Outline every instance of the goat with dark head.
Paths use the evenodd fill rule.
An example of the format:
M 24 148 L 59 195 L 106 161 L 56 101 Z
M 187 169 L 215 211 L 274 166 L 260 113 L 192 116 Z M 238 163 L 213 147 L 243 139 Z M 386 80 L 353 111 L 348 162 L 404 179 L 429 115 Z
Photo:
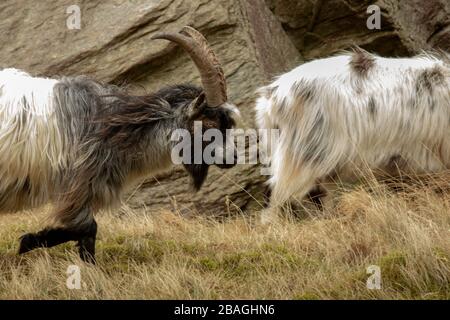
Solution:
M 39 247 L 50 247 L 70 241 L 78 241 L 81 259 L 94 262 L 97 226 L 93 214 L 118 202 L 127 187 L 147 177 L 168 169 L 172 166 L 171 152 L 175 142 L 170 139 L 174 130 L 183 129 L 192 133 L 195 121 L 200 121 L 204 129 L 213 128 L 224 132 L 235 125 L 234 117 L 238 112 L 235 106 L 227 102 L 227 92 L 224 74 L 216 57 L 203 36 L 192 28 L 186 27 L 179 33 L 165 33 L 157 35 L 153 39 L 167 39 L 180 45 L 190 56 L 200 72 L 203 88 L 187 84 L 168 87 L 150 95 L 135 96 L 116 86 L 104 85 L 84 77 L 53 79 L 35 78 L 21 71 L 10 69 L 0 70 L 0 119 L 3 124 L 0 134 L 1 168 L 11 169 L 3 172 L 0 184 L 0 208 L 4 211 L 18 210 L 51 202 L 56 205 L 53 225 L 37 233 L 24 235 L 21 240 L 19 253 L 24 253 Z M 185 163 L 185 167 L 193 179 L 195 189 L 199 189 L 206 178 L 209 165 L 203 161 L 195 164 Z M 228 152 L 235 152 L 233 143 L 222 156 L 229 156 Z

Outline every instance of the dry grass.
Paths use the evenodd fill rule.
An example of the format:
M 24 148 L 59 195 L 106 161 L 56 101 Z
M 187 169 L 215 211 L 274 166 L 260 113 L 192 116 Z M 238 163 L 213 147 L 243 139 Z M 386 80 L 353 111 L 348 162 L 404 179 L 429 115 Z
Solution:
M 16 255 L 18 237 L 23 233 L 38 230 L 44 214 L 22 213 L 0 217 L 0 298 L 5 299 L 211 299 L 377 299 L 450 299 L 450 194 L 445 192 L 436 192 L 437 184 L 448 186 L 448 179 L 441 179 L 428 188 L 417 184 L 395 193 L 383 184 L 372 183 L 343 194 L 335 212 L 312 212 L 301 220 L 288 221 L 269 227 L 255 225 L 251 218 L 237 217 L 220 222 L 204 218 L 186 219 L 172 213 L 151 214 L 130 212 L 120 218 L 105 214 L 99 217 L 98 265 L 94 267 L 81 263 L 72 244 L 47 250 L 38 250 L 22 257 Z M 66 286 L 66 268 L 74 263 L 81 266 L 83 290 L 69 290 Z M 366 286 L 366 268 L 371 265 L 381 266 L 383 286 L 382 290 L 368 290 Z

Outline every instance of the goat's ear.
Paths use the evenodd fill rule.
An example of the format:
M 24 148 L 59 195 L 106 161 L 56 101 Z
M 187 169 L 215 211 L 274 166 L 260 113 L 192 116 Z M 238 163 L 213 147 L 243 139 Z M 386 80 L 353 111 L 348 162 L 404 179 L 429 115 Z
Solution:
M 194 119 L 198 117 L 206 106 L 206 97 L 204 93 L 201 93 L 197 98 L 192 101 L 188 108 L 188 115 L 190 119 Z

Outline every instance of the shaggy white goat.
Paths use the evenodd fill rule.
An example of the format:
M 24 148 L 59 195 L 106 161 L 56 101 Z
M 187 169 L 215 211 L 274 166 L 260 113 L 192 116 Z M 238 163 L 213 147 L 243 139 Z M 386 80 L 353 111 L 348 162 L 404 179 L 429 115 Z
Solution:
M 381 58 L 358 48 L 354 52 L 309 62 L 281 76 L 273 83 L 260 89 L 256 107 L 257 124 L 261 128 L 280 129 L 280 138 L 270 152 L 272 177 L 269 182 L 272 188 L 271 207 L 279 207 L 292 198 L 303 199 L 315 187 L 328 185 L 332 180 L 351 181 L 360 174 L 363 168 L 382 170 L 391 173 L 397 169 L 418 172 L 437 172 L 450 168 L 450 73 L 449 56 L 444 53 L 438 55 L 424 54 L 411 58 Z M 276 210 L 266 210 L 268 220 L 274 218 Z

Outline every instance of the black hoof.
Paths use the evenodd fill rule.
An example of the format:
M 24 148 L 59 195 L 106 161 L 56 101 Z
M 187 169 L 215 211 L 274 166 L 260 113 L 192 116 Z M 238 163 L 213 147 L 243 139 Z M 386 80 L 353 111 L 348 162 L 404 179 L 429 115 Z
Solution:
M 78 243 L 79 249 L 79 253 L 80 257 L 84 262 L 95 265 L 96 264 L 95 253 L 95 238 L 89 237 L 81 239 Z
M 20 241 L 19 254 L 23 254 L 32 250 L 38 247 L 39 247 L 39 241 L 36 235 L 31 233 L 23 235 L 20 239 Z
M 94 256 L 91 254 L 83 252 L 80 252 L 80 257 L 82 261 L 88 264 L 96 265 L 96 259 L 94 254 Z

